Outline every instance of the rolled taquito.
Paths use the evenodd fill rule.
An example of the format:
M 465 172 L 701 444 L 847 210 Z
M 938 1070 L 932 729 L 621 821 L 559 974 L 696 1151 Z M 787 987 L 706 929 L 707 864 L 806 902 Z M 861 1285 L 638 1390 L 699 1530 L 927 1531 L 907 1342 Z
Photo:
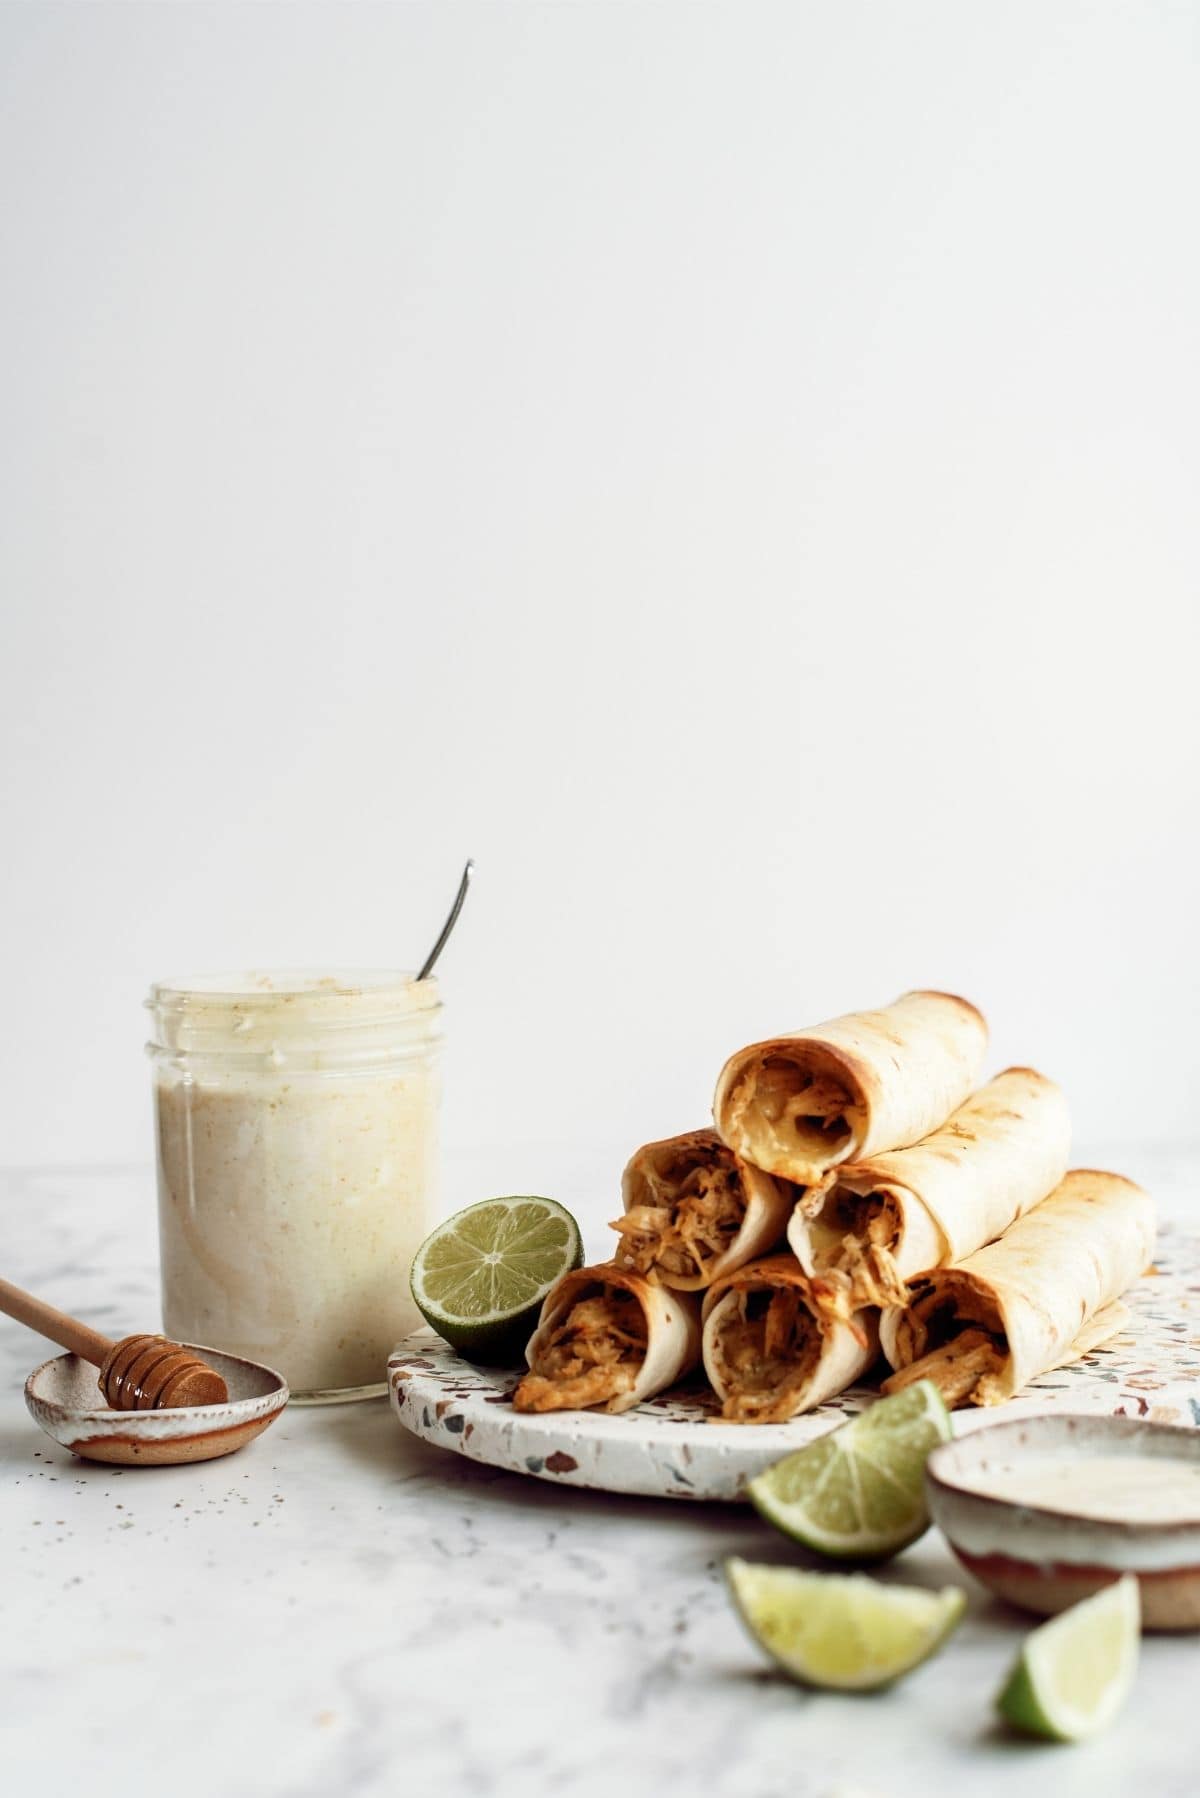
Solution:
M 877 1314 L 865 1311 L 847 1321 L 828 1315 L 814 1300 L 810 1281 L 792 1255 L 782 1254 L 758 1260 L 727 1275 L 709 1289 L 703 1311 L 702 1355 L 707 1376 L 721 1402 L 724 1421 L 763 1424 L 784 1422 L 846 1389 L 868 1369 L 878 1354 Z
M 620 1265 L 682 1292 L 706 1289 L 716 1279 L 780 1244 L 799 1193 L 796 1188 L 742 1162 L 711 1129 L 702 1129 L 641 1147 L 629 1161 L 622 1179 L 623 1217 L 612 1224 L 622 1239 L 614 1260 Z
M 975 1252 L 958 1265 L 932 1271 L 911 1283 L 907 1306 L 883 1314 L 881 1343 L 894 1372 L 883 1388 L 893 1392 L 923 1377 L 933 1380 L 948 1405 L 992 1405 L 1013 1397 L 1031 1380 L 1101 1345 L 1124 1326 L 1129 1312 L 1118 1300 L 1145 1272 L 1153 1257 L 1156 1229 L 1153 1201 L 1140 1187 L 1114 1173 L 1074 1169 L 1048 1198 L 1021 1217 L 999 1240 Z
M 940 992 L 915 991 L 880 1010 L 850 1014 L 818 1026 L 747 1047 L 731 1057 L 721 1074 L 714 1101 L 714 1119 L 721 1139 L 743 1159 L 769 1173 L 806 1185 L 818 1184 L 832 1167 L 915 1143 L 943 1124 L 975 1087 L 988 1040 L 984 1017 L 966 1000 Z
M 823 1188 L 808 1189 L 795 1208 L 788 1226 L 788 1242 L 803 1268 L 822 1282 L 822 1289 L 844 1311 L 907 1303 L 907 1281 L 936 1267 L 959 1262 L 994 1239 L 1057 1187 L 1068 1167 L 1071 1121 L 1065 1098 L 1055 1083 L 1031 1068 L 1009 1068 L 967 1099 L 942 1126 L 918 1144 L 837 1168 Z
M 700 1357 L 699 1302 L 609 1263 L 574 1270 L 561 1277 L 547 1295 L 526 1356 L 529 1368 L 512 1398 L 515 1410 L 529 1412 L 592 1408 L 611 1413 L 622 1412 L 666 1389 L 696 1366 Z

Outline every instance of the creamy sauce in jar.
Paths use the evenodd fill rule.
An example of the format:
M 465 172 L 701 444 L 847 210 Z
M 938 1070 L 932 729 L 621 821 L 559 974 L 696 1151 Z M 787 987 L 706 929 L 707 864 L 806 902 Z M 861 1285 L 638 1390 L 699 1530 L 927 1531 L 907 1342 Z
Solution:
M 1016 1504 L 1057 1511 L 1101 1522 L 1163 1524 L 1200 1521 L 1200 1463 L 1169 1456 L 1103 1454 L 1071 1456 L 1031 1454 L 988 1463 L 960 1482 L 970 1490 Z
M 392 974 L 313 977 L 261 975 L 156 987 L 149 1002 L 155 1017 L 154 1072 L 164 1330 L 173 1337 L 247 1356 L 280 1370 L 296 1395 L 319 1396 L 381 1389 L 390 1348 L 420 1322 L 407 1286 L 411 1258 L 436 1219 L 439 1024 L 437 983 Z

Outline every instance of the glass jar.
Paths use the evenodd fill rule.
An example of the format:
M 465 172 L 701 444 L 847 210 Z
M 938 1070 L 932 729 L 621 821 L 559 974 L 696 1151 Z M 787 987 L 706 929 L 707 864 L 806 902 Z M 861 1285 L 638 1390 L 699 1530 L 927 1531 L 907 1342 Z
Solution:
M 279 1370 L 300 1401 L 333 1401 L 383 1392 L 387 1357 L 395 1343 L 420 1322 L 409 1293 L 410 1260 L 435 1221 L 441 1008 L 436 981 L 396 972 L 328 974 L 253 974 L 161 983 L 151 989 L 153 1067 L 164 1331 L 172 1337 L 246 1356 Z

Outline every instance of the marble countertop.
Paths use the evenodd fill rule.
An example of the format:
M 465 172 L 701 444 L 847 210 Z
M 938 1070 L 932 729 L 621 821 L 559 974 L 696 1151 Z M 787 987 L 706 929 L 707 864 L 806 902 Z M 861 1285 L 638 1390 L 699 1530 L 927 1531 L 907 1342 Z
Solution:
M 1191 1717 L 1200 1639 L 1147 1638 L 1135 1697 L 1115 1730 L 1094 1745 L 1068 1749 L 1016 1743 L 992 1727 L 991 1698 L 1024 1633 L 1021 1619 L 985 1598 L 931 1533 L 882 1577 L 969 1589 L 970 1613 L 948 1650 L 890 1693 L 863 1698 L 808 1694 L 769 1673 L 731 1614 L 719 1573 L 725 1555 L 787 1560 L 786 1544 L 746 1511 L 568 1492 L 471 1464 L 404 1435 L 383 1401 L 287 1413 L 262 1440 L 229 1459 L 191 1467 L 118 1471 L 76 1460 L 35 1429 L 20 1395 L 25 1374 L 47 1353 L 40 1339 L 0 1318 L 0 1526 L 4 1548 L 0 1641 L 0 1757 L 6 1793 L 189 1798 L 529 1797 L 600 1798 L 697 1789 L 710 1798 L 902 1798 L 960 1788 L 978 1798 L 1052 1781 L 1059 1798 L 1150 1790 L 1162 1798 L 1190 1798 L 1196 1787 Z M 0 1174 L 6 1275 L 115 1335 L 158 1319 L 150 1174 L 96 1170 Z M 1143 1150 L 1109 1161 L 1148 1183 L 1171 1218 L 1200 1222 L 1200 1154 Z

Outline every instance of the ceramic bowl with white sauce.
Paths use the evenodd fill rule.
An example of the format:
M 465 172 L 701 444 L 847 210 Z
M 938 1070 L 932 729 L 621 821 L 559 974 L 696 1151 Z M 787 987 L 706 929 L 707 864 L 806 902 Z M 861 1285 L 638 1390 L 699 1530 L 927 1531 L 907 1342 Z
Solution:
M 1129 1571 L 1139 1578 L 1144 1627 L 1182 1631 L 1200 1628 L 1200 1431 L 1111 1416 L 1043 1416 L 979 1428 L 934 1450 L 927 1463 L 926 1480 L 931 1514 L 965 1568 L 999 1597 L 1042 1615 L 1057 1613 Z

